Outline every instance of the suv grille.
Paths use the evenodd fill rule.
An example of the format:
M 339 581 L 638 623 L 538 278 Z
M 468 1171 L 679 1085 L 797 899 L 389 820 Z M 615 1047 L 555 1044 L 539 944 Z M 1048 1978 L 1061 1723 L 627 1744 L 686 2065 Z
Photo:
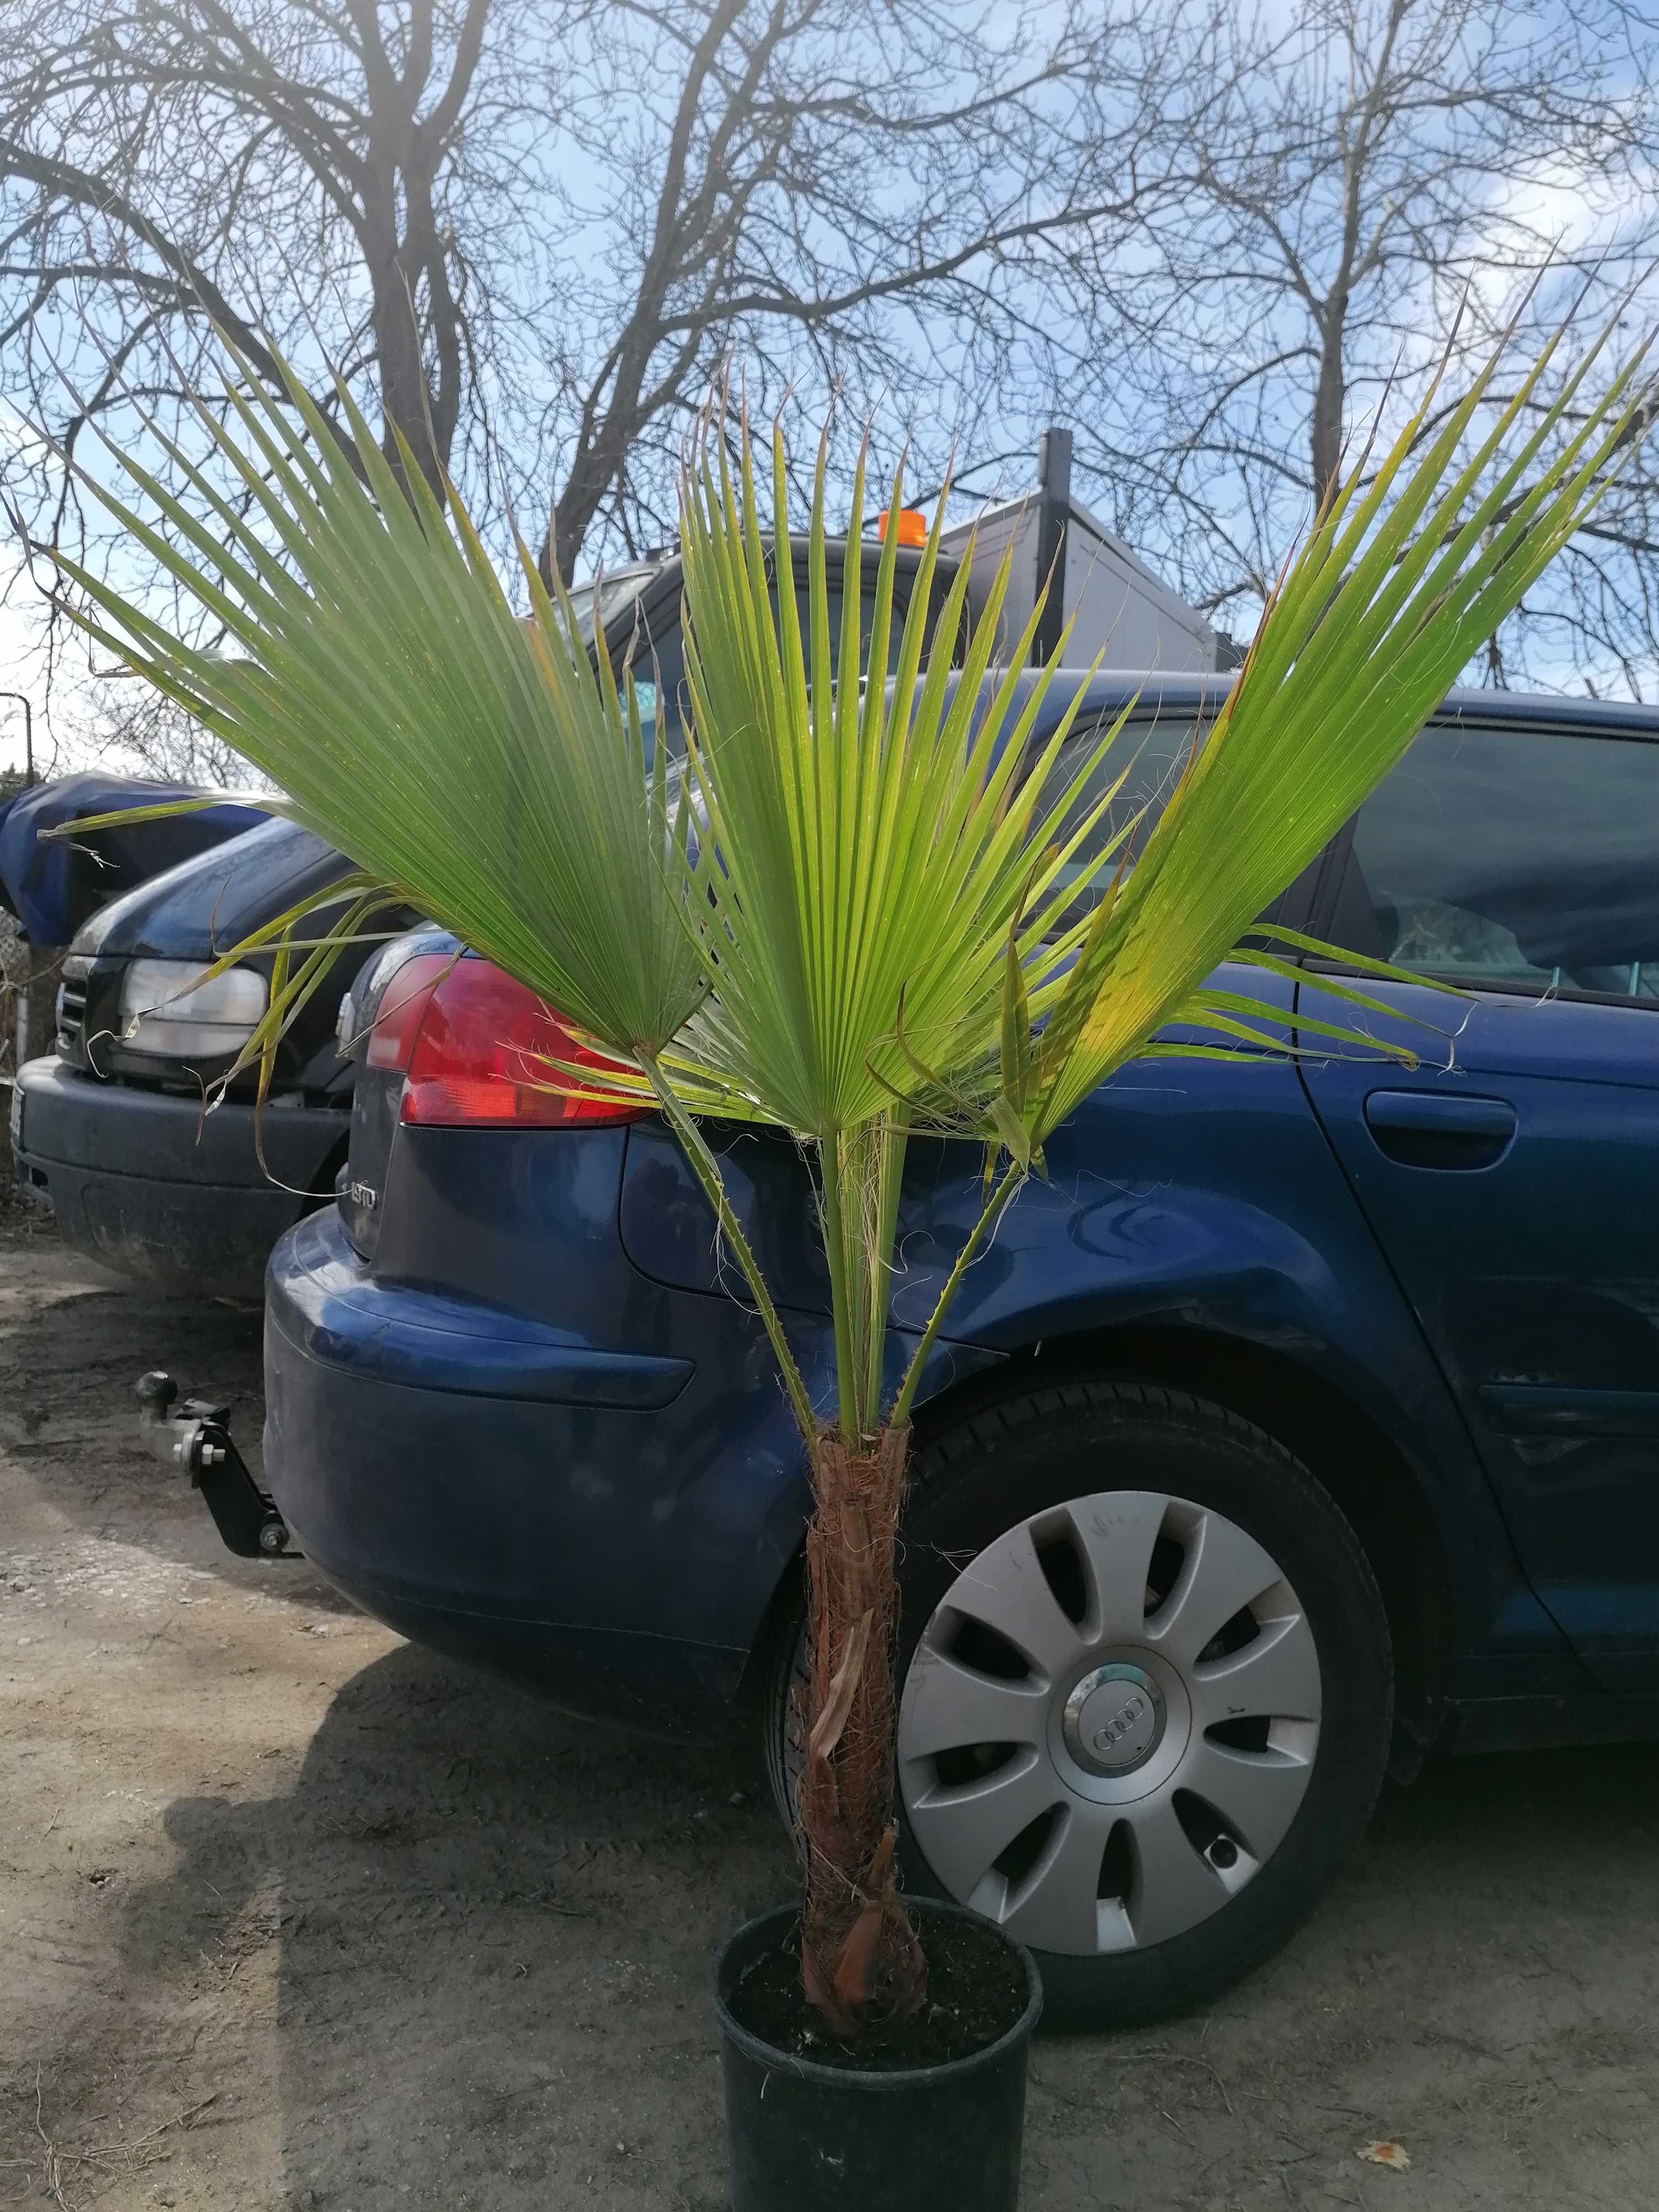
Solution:
M 60 985 L 57 1000 L 57 1042 L 59 1051 L 70 1051 L 81 1036 L 85 1017 L 86 987 L 84 982 L 65 982 Z
M 84 1026 L 91 962 L 88 957 L 71 955 L 64 963 L 56 1000 L 57 1048 L 60 1054 L 72 1055 L 80 1042 Z

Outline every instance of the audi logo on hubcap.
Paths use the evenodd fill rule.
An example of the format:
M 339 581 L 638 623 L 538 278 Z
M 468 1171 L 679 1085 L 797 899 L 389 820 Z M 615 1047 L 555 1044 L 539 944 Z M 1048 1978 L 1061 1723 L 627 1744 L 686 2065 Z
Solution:
M 1067 1750 L 1080 1767 L 1095 1775 L 1120 1776 L 1133 1771 L 1152 1756 L 1163 1736 L 1165 1717 L 1164 1698 L 1151 1674 L 1126 1662 L 1095 1667 L 1077 1682 L 1066 1700 L 1061 1726 Z
M 1126 1700 L 1119 1712 L 1113 1719 L 1096 1730 L 1093 1738 L 1093 1747 L 1102 1756 L 1109 1756 L 1124 1738 L 1129 1735 L 1152 1709 L 1147 1699 L 1136 1692 Z

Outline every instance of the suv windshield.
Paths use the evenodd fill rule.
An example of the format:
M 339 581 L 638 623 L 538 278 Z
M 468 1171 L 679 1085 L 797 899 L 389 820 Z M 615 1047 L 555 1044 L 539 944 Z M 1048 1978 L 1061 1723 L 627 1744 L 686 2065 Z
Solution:
M 632 670 L 641 720 L 649 739 L 660 727 L 671 754 L 677 755 L 684 750 L 684 601 L 678 599 L 647 618 L 642 607 L 622 655 L 622 663 Z M 886 675 L 890 676 L 898 663 L 911 577 L 902 570 L 898 577 L 888 643 Z M 605 579 L 605 618 L 607 625 L 654 571 L 633 571 L 626 595 L 620 590 L 623 579 L 615 579 L 619 596 L 611 600 L 613 580 Z M 873 574 L 867 572 L 860 608 L 863 641 L 860 676 L 866 678 L 870 634 L 875 602 Z M 832 577 L 827 592 L 830 634 L 838 647 L 843 612 L 843 593 L 840 579 Z M 811 673 L 811 612 L 805 575 L 796 575 L 797 605 Z
M 597 623 L 606 627 L 618 612 L 637 596 L 647 581 L 659 571 L 657 564 L 640 564 L 570 586 L 569 598 L 576 617 L 577 631 L 584 645 L 592 645 Z

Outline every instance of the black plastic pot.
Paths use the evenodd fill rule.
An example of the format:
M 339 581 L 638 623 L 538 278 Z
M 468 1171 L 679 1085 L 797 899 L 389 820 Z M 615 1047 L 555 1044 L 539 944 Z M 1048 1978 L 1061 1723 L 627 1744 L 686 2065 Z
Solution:
M 1042 2009 L 1042 1986 L 1035 1963 L 1022 1946 L 1003 1938 L 1023 1967 L 1029 1996 L 1018 2021 L 994 2043 L 956 2061 L 923 2067 L 866 2072 L 824 2064 L 782 2051 L 747 2030 L 732 2015 L 728 2000 L 753 1962 L 783 1939 L 799 1909 L 786 1906 L 750 1922 L 734 1934 L 716 1956 L 711 1979 L 714 2007 L 721 2035 L 733 2212 L 1013 2212 L 1017 2206 L 1029 2046 Z M 957 1906 L 911 1898 L 906 1901 L 924 1923 L 927 1917 L 973 1917 Z

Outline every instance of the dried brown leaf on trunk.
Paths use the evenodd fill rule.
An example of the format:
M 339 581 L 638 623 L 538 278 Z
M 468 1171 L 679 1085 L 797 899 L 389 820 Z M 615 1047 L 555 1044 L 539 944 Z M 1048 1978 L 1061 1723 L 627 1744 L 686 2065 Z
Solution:
M 839 1742 L 861 1680 L 873 1614 L 868 1608 L 858 1619 L 848 1635 L 842 1659 L 832 1682 L 828 1698 L 812 1729 L 808 1747 L 809 1759 L 827 1761 Z

